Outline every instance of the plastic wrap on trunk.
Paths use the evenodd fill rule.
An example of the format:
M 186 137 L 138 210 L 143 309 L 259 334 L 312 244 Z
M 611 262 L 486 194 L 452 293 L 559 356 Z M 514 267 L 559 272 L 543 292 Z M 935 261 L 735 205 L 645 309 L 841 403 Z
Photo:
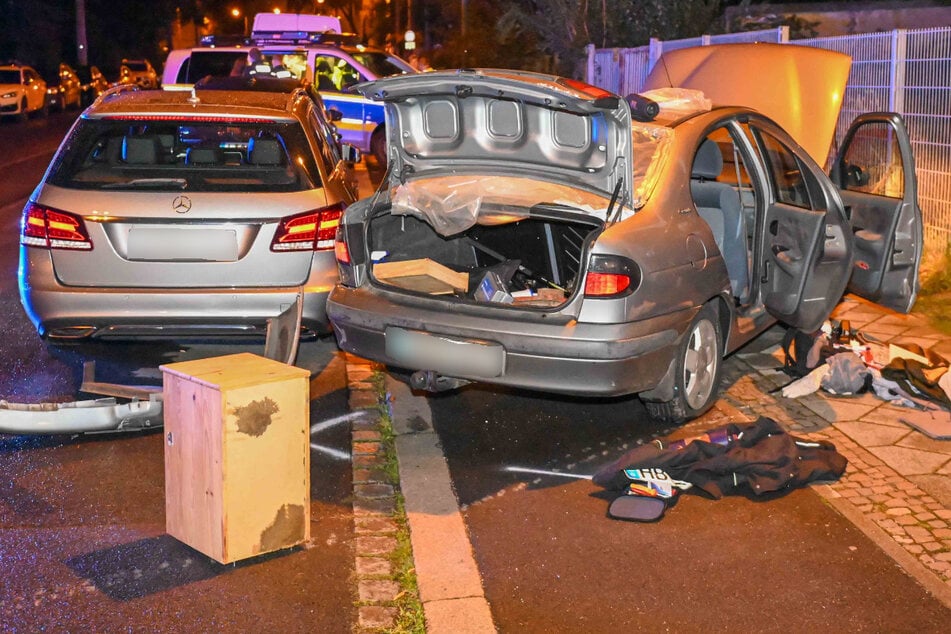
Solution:
M 487 225 L 505 224 L 526 218 L 531 207 L 540 203 L 547 203 L 568 206 L 604 220 L 609 201 L 601 196 L 565 185 L 519 177 L 476 175 L 450 175 L 409 181 L 396 187 L 392 199 L 392 213 L 399 215 L 412 215 L 425 221 L 441 235 L 448 236 L 462 232 L 476 224 Z M 487 210 L 488 205 L 505 205 L 505 211 Z

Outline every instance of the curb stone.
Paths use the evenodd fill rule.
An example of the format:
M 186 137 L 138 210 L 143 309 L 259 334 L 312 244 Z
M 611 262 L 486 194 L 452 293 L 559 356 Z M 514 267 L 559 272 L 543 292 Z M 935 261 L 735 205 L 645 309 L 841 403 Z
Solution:
M 354 632 L 374 632 L 392 630 L 395 626 L 400 612 L 392 604 L 403 590 L 394 578 L 392 558 L 397 549 L 396 492 L 385 471 L 385 451 L 379 427 L 382 417 L 379 408 L 383 401 L 378 387 L 370 378 L 383 369 L 382 365 L 345 352 L 350 411 L 364 413 L 352 423 L 351 440 L 354 534 L 354 569 L 358 607 Z

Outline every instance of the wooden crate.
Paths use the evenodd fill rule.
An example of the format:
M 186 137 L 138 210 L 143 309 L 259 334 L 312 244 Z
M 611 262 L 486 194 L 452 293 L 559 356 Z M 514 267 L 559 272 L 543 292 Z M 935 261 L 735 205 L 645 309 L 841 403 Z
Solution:
M 309 371 L 247 353 L 162 365 L 163 378 L 165 445 L 166 530 L 170 535 L 223 564 L 304 543 L 310 538 L 310 514 Z
M 410 290 L 431 294 L 449 294 L 455 291 L 467 292 L 468 288 L 469 277 L 467 272 L 458 272 L 427 258 L 419 259 L 378 263 L 373 266 L 373 274 L 376 278 L 389 284 Z

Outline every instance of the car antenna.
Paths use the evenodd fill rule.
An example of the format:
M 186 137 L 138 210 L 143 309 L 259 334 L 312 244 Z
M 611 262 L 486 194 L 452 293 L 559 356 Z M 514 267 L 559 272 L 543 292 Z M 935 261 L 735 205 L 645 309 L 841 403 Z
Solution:
M 669 74 L 669 70 L 665 59 L 663 55 L 662 55 L 659 61 L 662 64 L 665 76 L 667 78 L 668 86 L 671 88 L 675 88 Z

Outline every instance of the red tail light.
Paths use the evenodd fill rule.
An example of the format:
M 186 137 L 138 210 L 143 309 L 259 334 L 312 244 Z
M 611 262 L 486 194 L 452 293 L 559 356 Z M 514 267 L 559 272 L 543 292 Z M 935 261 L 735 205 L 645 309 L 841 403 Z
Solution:
M 80 217 L 70 213 L 45 207 L 34 203 L 29 203 L 24 210 L 21 222 L 20 244 L 23 245 L 49 249 L 57 248 L 64 249 L 91 250 L 93 246 L 83 221 Z
M 351 264 L 351 259 L 349 251 L 342 228 L 338 227 L 336 234 L 334 246 L 335 255 L 337 262 L 346 265 Z
M 318 251 L 335 249 L 335 234 L 346 205 L 339 203 L 331 206 L 298 214 L 281 219 L 271 245 L 271 251 Z
M 626 290 L 630 285 L 630 279 L 627 275 L 608 273 L 599 273 L 589 272 L 586 279 L 584 292 L 586 296 L 607 296 L 616 295 Z
M 592 255 L 589 260 L 588 272 L 586 276 L 584 293 L 586 297 L 607 298 L 628 295 L 636 289 L 640 282 L 640 269 L 634 262 L 624 257 L 604 255 Z

